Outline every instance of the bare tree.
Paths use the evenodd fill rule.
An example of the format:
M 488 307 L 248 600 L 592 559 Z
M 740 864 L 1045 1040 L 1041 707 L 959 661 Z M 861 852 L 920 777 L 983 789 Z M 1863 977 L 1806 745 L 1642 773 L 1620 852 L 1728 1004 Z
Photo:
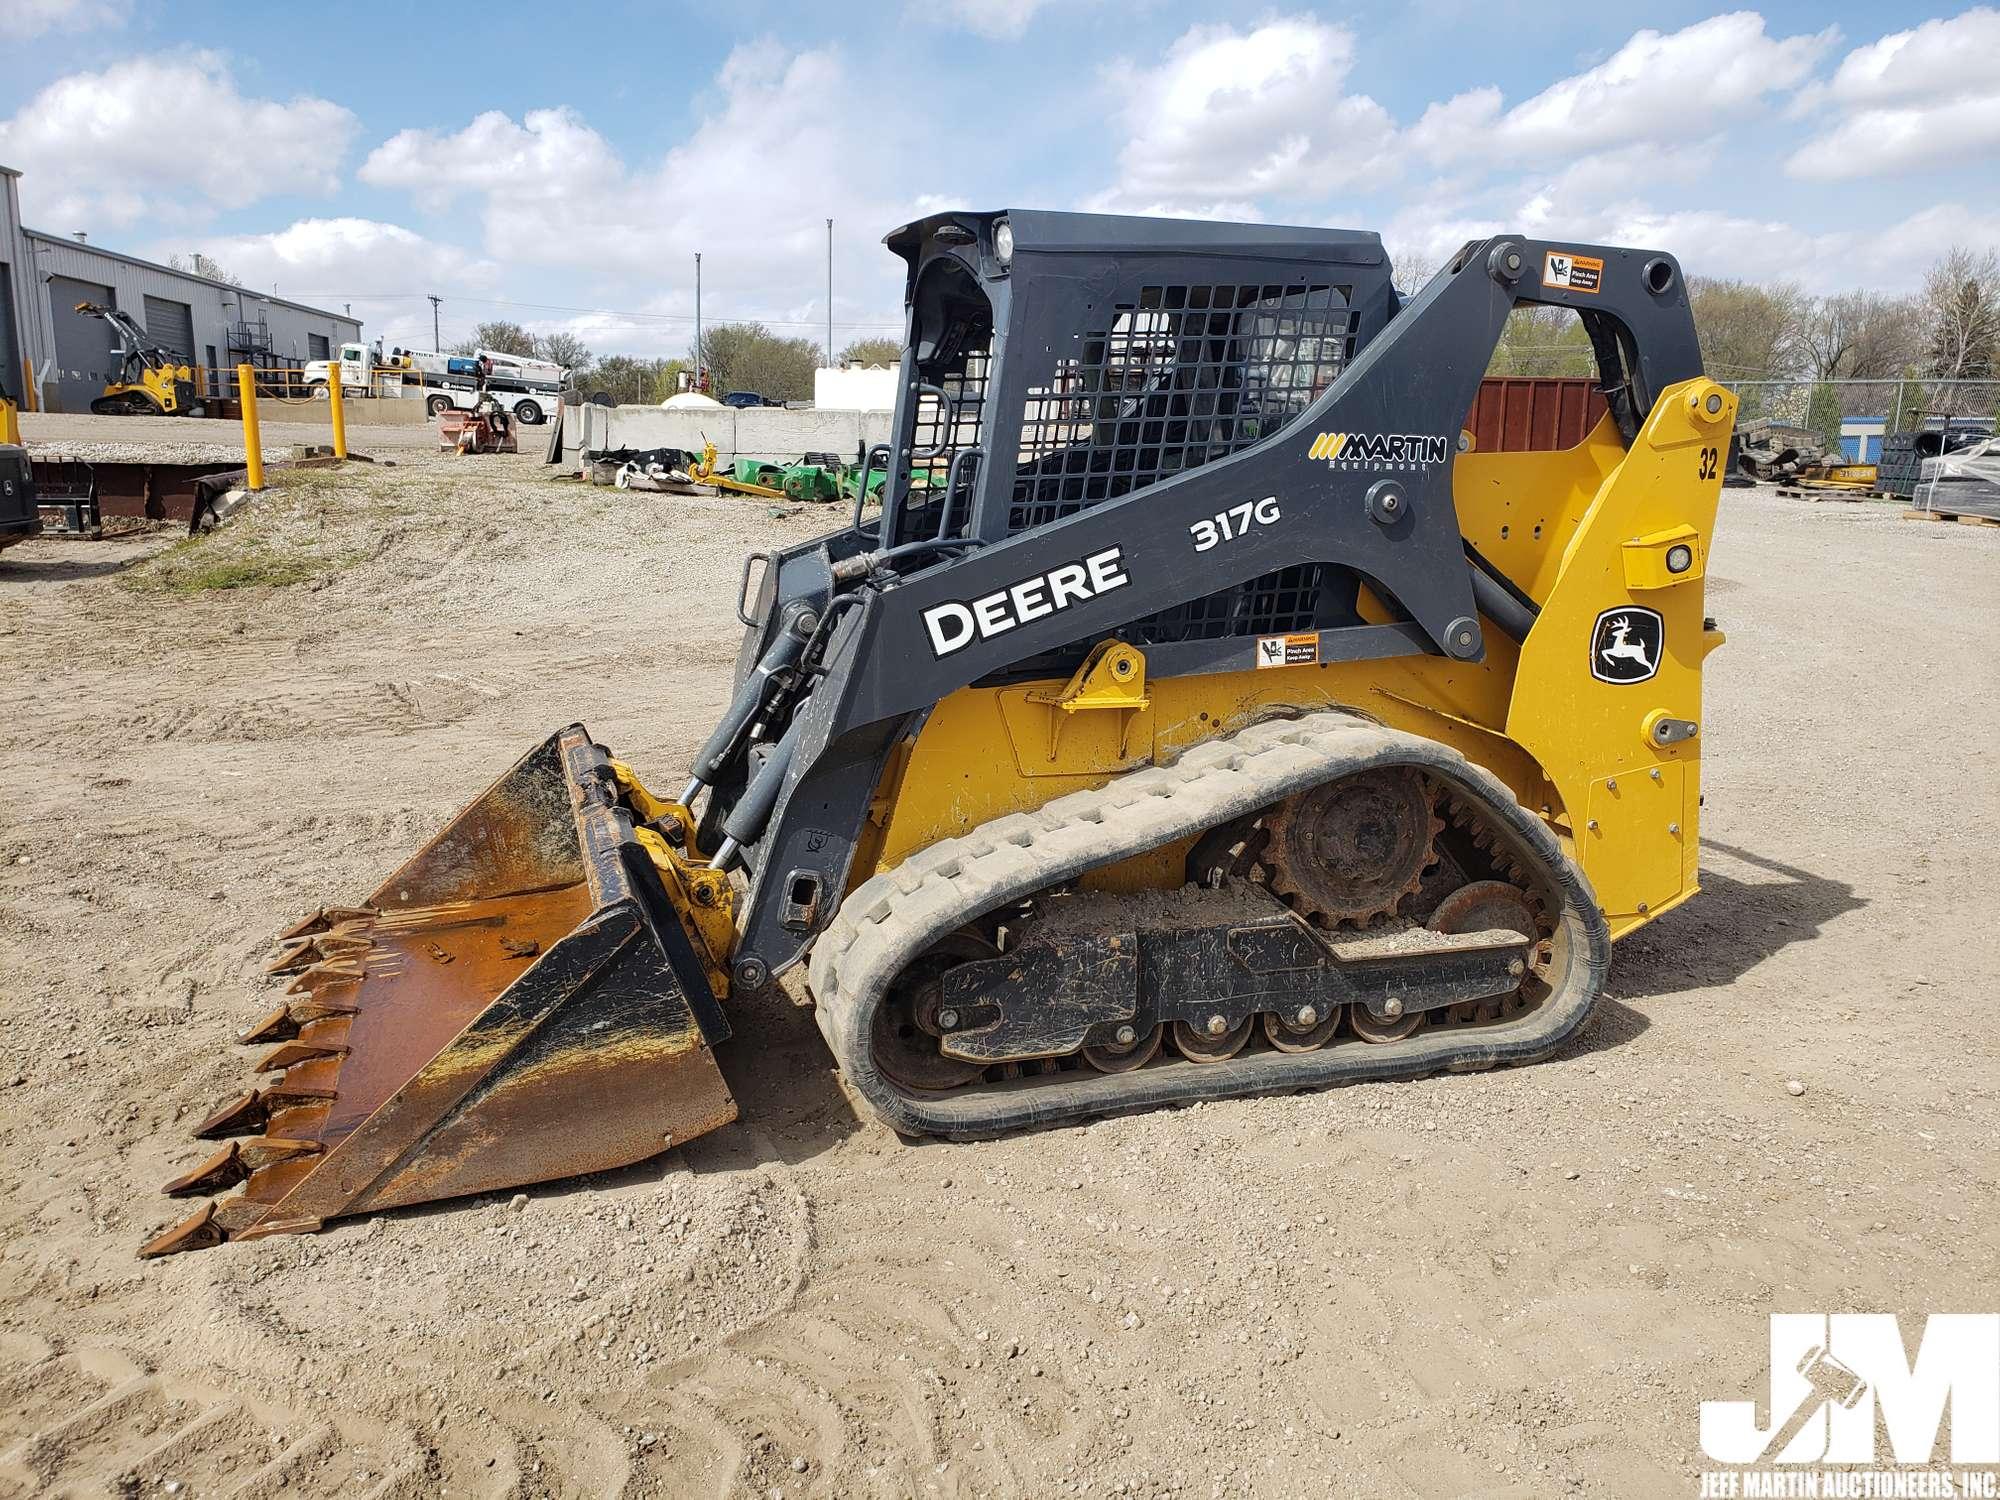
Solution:
M 565 331 L 537 336 L 534 340 L 535 357 L 562 366 L 580 376 L 590 367 L 593 357 L 592 352 L 578 336 Z
M 711 380 L 711 395 L 738 390 L 753 391 L 773 400 L 810 400 L 814 387 L 814 372 L 821 360 L 819 345 L 807 339 L 779 337 L 755 322 L 713 325 L 703 332 L 702 352 Z
M 1691 305 L 1707 373 L 1721 379 L 1756 379 L 1793 374 L 1804 361 L 1802 336 L 1812 302 L 1795 284 L 1779 283 L 1768 286 L 1703 277 L 1688 278 Z
M 899 364 L 902 352 L 901 340 L 892 338 L 872 337 L 853 341 L 839 354 L 842 364 L 885 366 L 893 367 Z
M 1486 373 L 1490 376 L 1579 377 L 1597 374 L 1595 356 L 1580 318 L 1573 310 L 1563 307 L 1523 304 L 1512 309 L 1504 323 Z
M 1920 319 L 1915 298 L 1891 297 L 1868 293 L 1852 293 L 1838 300 L 1850 303 L 1846 315 L 1853 328 L 1847 375 L 1862 379 L 1894 379 L 1918 352 Z
M 1910 300 L 1857 291 L 1809 301 L 1803 305 L 1797 343 L 1805 373 L 1819 380 L 1840 378 L 1867 379 L 1893 378 L 1915 353 L 1917 313 Z
M 2000 254 L 1992 250 L 1978 252 L 1956 245 L 1932 266 L 1920 295 L 1924 327 L 1927 373 L 1942 379 L 1986 378 L 1993 373 L 2000 344 Z
M 1412 296 L 1424 286 L 1442 265 L 1440 258 L 1409 248 L 1391 251 L 1392 283 L 1396 291 L 1406 298 Z
M 169 256 L 168 265 L 174 269 L 233 286 L 243 285 L 240 278 L 222 266 L 203 252 L 196 251 L 185 257 L 175 254 Z
M 459 355 L 470 355 L 482 349 L 525 358 L 536 357 L 536 340 L 520 324 L 507 321 L 491 321 L 478 324 L 471 337 L 456 344 L 450 352 Z

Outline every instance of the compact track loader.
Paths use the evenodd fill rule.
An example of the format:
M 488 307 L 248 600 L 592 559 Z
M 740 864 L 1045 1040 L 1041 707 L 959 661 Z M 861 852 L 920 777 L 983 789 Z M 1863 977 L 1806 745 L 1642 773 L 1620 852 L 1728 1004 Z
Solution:
M 207 405 L 197 396 L 193 370 L 168 350 L 156 344 L 127 312 L 81 301 L 73 307 L 77 313 L 105 320 L 118 342 L 119 372 L 91 403 L 90 412 L 100 415 L 205 415 Z
M 879 514 L 745 564 L 735 698 L 679 784 L 662 797 L 575 724 L 537 746 L 374 892 L 301 922 L 273 965 L 291 985 L 246 1040 L 270 1043 L 254 1087 L 200 1126 L 227 1145 L 167 1190 L 203 1196 L 241 1185 L 145 1247 L 151 1255 L 634 1162 L 734 1118 L 715 1054 L 730 1036 L 726 1001 L 796 967 L 847 1085 L 898 1132 L 966 1139 L 1153 1106 L 1544 1059 L 1580 1027 L 1604 987 L 1612 941 L 1695 893 L 1703 659 L 1723 638 L 1704 617 L 1702 582 L 1735 400 L 1703 375 L 1681 273 L 1669 255 L 1501 236 L 1472 243 L 1406 301 L 1372 233 L 1025 212 L 938 214 L 887 240 L 907 264 L 908 337 L 892 439 L 863 458 L 886 482 Z M 1574 309 L 1597 356 L 1604 415 L 1581 442 L 1553 451 L 1477 451 L 1466 424 L 1508 312 L 1526 302 Z

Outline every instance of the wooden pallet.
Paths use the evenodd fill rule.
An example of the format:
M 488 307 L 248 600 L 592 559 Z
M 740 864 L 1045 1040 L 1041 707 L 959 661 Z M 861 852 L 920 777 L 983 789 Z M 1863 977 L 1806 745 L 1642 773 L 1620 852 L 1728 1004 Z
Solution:
M 1831 500 L 1850 501 L 1890 498 L 1884 490 L 1837 484 L 1825 484 L 1806 487 L 1779 485 L 1778 492 L 1779 496 L 1817 501 Z
M 1913 507 L 1900 513 L 1903 519 L 1936 522 L 1955 522 L 1959 524 L 1978 527 L 2000 527 L 2000 519 L 1986 516 L 1937 510 L 1924 510 Z

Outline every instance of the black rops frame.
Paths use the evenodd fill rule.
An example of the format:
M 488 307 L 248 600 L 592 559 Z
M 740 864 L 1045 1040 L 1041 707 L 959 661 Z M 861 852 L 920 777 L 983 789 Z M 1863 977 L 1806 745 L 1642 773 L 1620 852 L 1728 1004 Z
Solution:
M 886 242 L 909 261 L 911 297 L 933 262 L 948 256 L 979 277 L 995 309 L 984 438 L 991 452 L 1010 452 L 1027 386 L 1085 326 L 1079 314 L 1134 279 L 1226 282 L 1332 279 L 1352 287 L 1359 352 L 1304 414 L 1249 448 L 1032 530 L 1003 535 L 1015 466 L 981 463 L 968 529 L 984 546 L 908 560 L 915 571 L 864 589 L 829 628 L 823 671 L 784 734 L 784 782 L 760 837 L 746 848 L 752 883 L 736 959 L 738 983 L 753 986 L 796 962 L 835 908 L 887 753 L 948 693 L 1074 643 L 1111 637 L 1131 622 L 1302 561 L 1352 568 L 1398 608 L 1406 623 L 1322 632 L 1321 660 L 1429 652 L 1474 662 L 1485 654 L 1481 611 L 1454 508 L 1451 474 L 1458 437 L 1511 310 L 1521 302 L 1572 308 L 1584 317 L 1610 408 L 1628 443 L 1663 388 L 1703 372 L 1679 265 L 1664 253 L 1499 236 L 1469 243 L 1418 294 L 1398 306 L 1378 239 L 1371 234 L 1018 211 L 934 216 L 894 232 Z M 926 608 L 974 599 L 1114 547 L 1129 584 L 936 657 L 922 620 Z M 739 664 L 739 680 L 795 601 L 822 611 L 833 591 L 833 565 L 877 545 L 873 534 L 846 529 L 772 558 Z M 1154 674 L 1249 669 L 1255 639 L 1236 638 L 1147 652 Z M 1274 496 L 1281 517 L 1197 553 L 1193 529 L 1237 504 Z M 910 439 L 921 328 L 913 305 L 896 419 L 899 445 Z M 747 773 L 720 778 L 704 827 L 713 828 Z M 992 230 L 1005 219 L 1014 231 L 1011 265 L 997 261 Z M 1340 459 L 1311 456 L 1322 434 L 1348 437 Z M 1551 255 L 1580 270 L 1572 285 L 1550 285 Z

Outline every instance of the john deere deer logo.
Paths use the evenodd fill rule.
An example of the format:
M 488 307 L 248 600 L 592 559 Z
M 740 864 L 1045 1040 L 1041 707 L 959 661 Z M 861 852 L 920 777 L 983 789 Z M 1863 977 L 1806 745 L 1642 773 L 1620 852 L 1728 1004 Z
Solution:
M 1590 649 L 1590 665 L 1593 678 L 1611 684 L 1633 684 L 1651 679 L 1659 669 L 1664 642 L 1664 622 L 1657 612 L 1641 607 L 1631 606 L 1603 612 L 1597 619 Z

